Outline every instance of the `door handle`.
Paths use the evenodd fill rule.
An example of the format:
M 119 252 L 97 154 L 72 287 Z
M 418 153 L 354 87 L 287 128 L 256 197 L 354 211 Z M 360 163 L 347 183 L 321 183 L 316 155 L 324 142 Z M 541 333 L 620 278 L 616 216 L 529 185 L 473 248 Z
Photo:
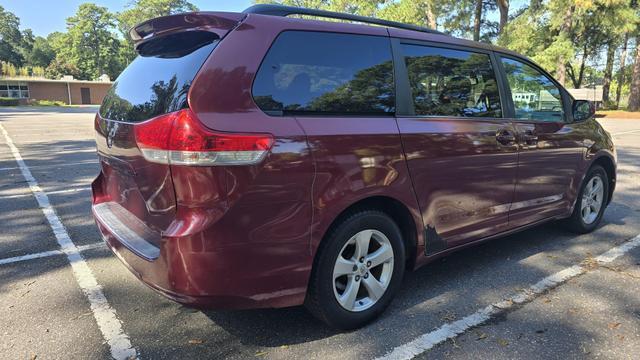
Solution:
M 500 129 L 496 134 L 496 141 L 502 145 L 506 145 L 515 144 L 516 140 L 515 133 L 510 130 L 504 129 Z

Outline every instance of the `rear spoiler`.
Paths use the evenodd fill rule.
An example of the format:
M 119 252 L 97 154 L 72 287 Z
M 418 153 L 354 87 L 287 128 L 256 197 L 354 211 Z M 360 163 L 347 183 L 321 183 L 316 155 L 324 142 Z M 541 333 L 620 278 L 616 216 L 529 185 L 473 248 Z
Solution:
M 225 12 L 191 12 L 155 18 L 141 23 L 133 27 L 129 32 L 130 38 L 133 40 L 136 51 L 140 45 L 154 38 L 186 31 L 207 31 L 215 33 L 219 38 L 223 37 L 246 17 L 246 14 Z

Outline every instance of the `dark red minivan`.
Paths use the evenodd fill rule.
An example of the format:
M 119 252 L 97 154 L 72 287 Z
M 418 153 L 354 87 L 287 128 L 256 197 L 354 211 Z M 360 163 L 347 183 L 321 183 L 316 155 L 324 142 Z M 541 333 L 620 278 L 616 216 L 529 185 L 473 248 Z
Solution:
M 598 225 L 613 193 L 616 179 L 616 155 L 610 135 L 594 120 L 594 109 L 587 101 L 577 101 L 547 73 L 525 57 L 495 46 L 449 37 L 433 30 L 371 18 L 275 5 L 256 5 L 241 13 L 201 12 L 163 17 L 144 22 L 130 31 L 139 55 L 117 79 L 96 116 L 95 127 L 101 172 L 93 184 L 93 214 L 106 243 L 128 268 L 145 283 L 167 297 L 191 306 L 221 308 L 282 307 L 305 304 L 314 315 L 332 326 L 346 329 L 360 326 L 380 315 L 401 285 L 404 270 L 416 268 L 453 250 L 560 218 L 574 231 L 588 233 Z M 352 20 L 359 24 L 291 18 L 291 14 Z

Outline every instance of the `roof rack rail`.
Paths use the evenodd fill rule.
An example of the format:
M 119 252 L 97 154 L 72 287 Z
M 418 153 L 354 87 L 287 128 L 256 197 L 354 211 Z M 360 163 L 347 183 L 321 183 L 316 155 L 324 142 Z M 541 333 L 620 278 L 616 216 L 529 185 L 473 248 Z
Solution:
M 436 30 L 419 26 L 369 17 L 330 11 L 287 6 L 274 4 L 257 4 L 245 9 L 242 13 L 285 17 L 289 15 L 303 15 L 346 20 L 370 24 L 374 24 L 389 27 L 436 34 L 444 34 Z

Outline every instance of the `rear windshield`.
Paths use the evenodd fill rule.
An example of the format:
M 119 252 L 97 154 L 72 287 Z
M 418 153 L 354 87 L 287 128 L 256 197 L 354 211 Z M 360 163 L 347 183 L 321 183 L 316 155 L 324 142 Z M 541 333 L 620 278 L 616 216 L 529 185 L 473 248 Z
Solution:
M 181 34 L 163 38 L 148 44 L 139 50 L 140 55 L 122 72 L 105 98 L 100 109 L 100 114 L 103 118 L 126 122 L 139 122 L 187 107 L 187 96 L 190 84 L 198 71 L 219 41 L 211 36 L 188 34 Z

